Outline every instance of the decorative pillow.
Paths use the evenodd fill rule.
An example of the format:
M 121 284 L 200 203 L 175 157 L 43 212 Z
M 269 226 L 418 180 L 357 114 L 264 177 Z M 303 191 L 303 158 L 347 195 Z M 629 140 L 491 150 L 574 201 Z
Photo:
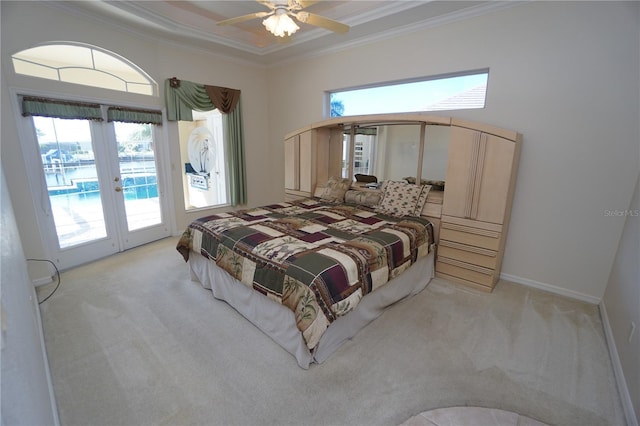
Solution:
M 364 205 L 371 207 L 376 206 L 379 202 L 381 198 L 382 194 L 380 191 L 370 191 L 348 190 L 345 194 L 345 202 L 350 203 Z
M 413 216 L 419 216 L 421 215 L 429 193 L 432 187 L 431 185 L 422 185 L 422 191 L 419 196 L 416 203 L 415 209 L 412 215 Z
M 378 212 L 398 217 L 405 216 L 419 216 L 426 201 L 430 186 L 422 186 L 408 183 L 404 181 L 388 181 L 384 187 L 384 191 L 380 203 L 374 208 Z
M 319 197 L 323 200 L 332 203 L 339 203 L 344 202 L 345 194 L 351 185 L 351 179 L 345 178 L 330 177 L 326 183 L 324 189 L 320 192 Z

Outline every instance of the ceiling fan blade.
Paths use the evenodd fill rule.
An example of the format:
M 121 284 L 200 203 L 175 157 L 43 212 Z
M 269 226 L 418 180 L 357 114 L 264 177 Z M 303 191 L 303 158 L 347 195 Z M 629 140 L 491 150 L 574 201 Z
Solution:
M 273 14 L 273 11 L 269 12 L 258 12 L 229 19 L 217 22 L 217 25 L 231 25 L 257 18 L 262 18 L 269 15 Z
M 270 9 L 275 9 L 275 5 L 272 1 L 264 0 L 255 0 L 259 3 L 269 8 Z
M 295 0 L 302 8 L 306 8 L 314 4 L 319 3 L 319 1 L 305 0 Z
M 345 33 L 349 31 L 349 26 L 325 17 L 311 13 L 305 12 L 300 12 L 294 15 L 298 20 L 304 23 L 320 27 L 339 33 Z

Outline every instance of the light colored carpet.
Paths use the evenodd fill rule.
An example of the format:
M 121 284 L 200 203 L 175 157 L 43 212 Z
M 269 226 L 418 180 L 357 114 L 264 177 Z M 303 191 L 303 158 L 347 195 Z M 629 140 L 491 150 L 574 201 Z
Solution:
M 65 425 L 227 425 L 347 425 L 397 425 L 422 412 L 440 407 L 479 406 L 515 412 L 551 425 L 624 425 L 624 419 L 597 307 L 507 282 L 500 282 L 493 294 L 481 293 L 435 278 L 424 292 L 393 307 L 349 341 L 322 365 L 314 365 L 307 371 L 298 368 L 296 361 L 228 305 L 213 298 L 210 292 L 189 279 L 188 267 L 174 248 L 177 239 L 171 238 L 137 248 L 63 273 L 61 287 L 51 299 L 41 305 L 45 337 L 61 422 Z M 39 288 L 40 298 L 45 297 L 52 285 Z

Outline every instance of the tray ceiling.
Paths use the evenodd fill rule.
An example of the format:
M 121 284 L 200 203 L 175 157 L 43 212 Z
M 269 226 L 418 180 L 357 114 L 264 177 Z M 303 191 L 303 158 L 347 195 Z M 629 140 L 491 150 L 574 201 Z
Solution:
M 378 1 L 319 1 L 304 10 L 347 24 L 351 27 L 347 34 L 338 34 L 299 22 L 300 30 L 289 37 L 280 38 L 268 33 L 262 24 L 262 19 L 255 19 L 228 26 L 217 26 L 217 22 L 238 16 L 269 10 L 266 6 L 251 0 L 221 1 L 107 1 L 48 1 L 48 5 L 62 8 L 71 13 L 117 26 L 125 30 L 152 37 L 161 37 L 166 40 L 217 53 L 267 65 L 296 57 L 321 53 L 405 33 L 427 27 L 482 14 L 511 5 L 517 2 L 477 1 Z

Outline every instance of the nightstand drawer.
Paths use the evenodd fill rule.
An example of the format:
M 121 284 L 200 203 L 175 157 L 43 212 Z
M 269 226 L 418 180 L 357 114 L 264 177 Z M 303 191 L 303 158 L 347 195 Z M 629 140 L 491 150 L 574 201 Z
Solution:
M 436 272 L 442 273 L 448 275 L 459 278 L 486 286 L 492 287 L 494 283 L 494 270 L 477 266 L 466 264 L 462 262 L 447 258 L 439 257 L 436 263 Z
M 443 204 L 438 204 L 426 202 L 424 206 L 421 214 L 426 216 L 437 217 L 437 218 L 441 217 L 442 205 Z
M 479 247 L 491 250 L 498 251 L 500 244 L 500 239 L 501 233 L 497 232 L 463 226 L 446 222 L 442 222 L 440 232 L 440 240 L 445 240 L 460 243 L 465 245 Z
M 438 255 L 446 258 L 455 259 L 463 262 L 481 266 L 486 268 L 493 269 L 497 266 L 497 253 L 496 251 L 444 240 L 441 238 L 438 248 Z

